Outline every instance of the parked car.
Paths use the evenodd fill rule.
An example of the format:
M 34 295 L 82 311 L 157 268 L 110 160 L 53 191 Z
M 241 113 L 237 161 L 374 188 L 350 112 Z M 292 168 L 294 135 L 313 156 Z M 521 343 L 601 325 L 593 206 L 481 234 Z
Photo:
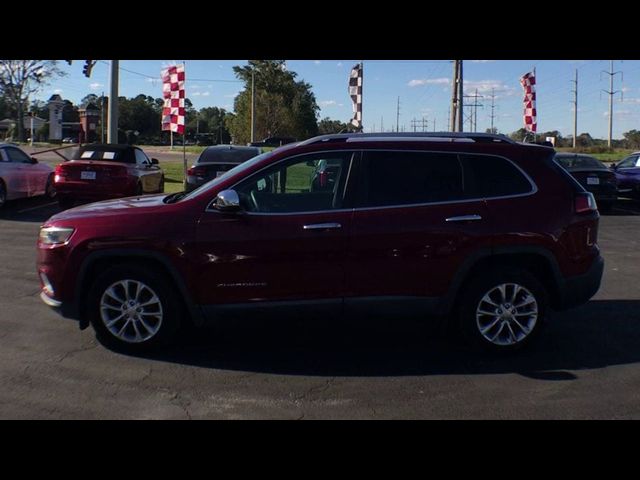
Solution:
M 40 163 L 35 159 L 13 144 L 0 144 L 0 209 L 4 206 L 7 200 L 44 195 L 50 198 L 55 198 L 56 192 L 53 183 L 53 170 L 50 166 Z
M 158 165 L 158 159 L 149 159 L 142 149 L 129 145 L 101 144 L 92 144 L 80 147 L 74 153 L 71 160 L 57 165 L 55 171 L 55 185 L 60 206 L 65 209 L 70 207 L 79 202 L 86 202 L 164 192 L 164 174 Z
M 618 196 L 640 199 L 640 152 L 635 152 L 617 163 L 612 164 L 611 168 L 617 179 Z
M 79 319 L 81 329 L 92 324 L 102 344 L 125 351 L 140 352 L 167 344 L 186 323 L 198 325 L 227 318 L 270 318 L 353 315 L 418 316 L 425 319 L 441 319 L 475 345 L 500 352 L 521 348 L 535 338 L 550 309 L 564 309 L 587 302 L 599 288 L 604 264 L 597 243 L 599 216 L 594 197 L 554 161 L 555 151 L 548 147 L 516 143 L 507 137 L 484 134 L 357 134 L 324 135 L 254 157 L 193 192 L 106 201 L 62 212 L 46 221 L 39 232 L 37 268 L 44 302 L 68 317 Z M 332 189 L 314 185 L 314 177 L 321 163 L 340 167 Z
M 62 143 L 68 143 L 72 144 L 74 143 L 78 143 L 78 138 L 70 137 L 65 137 L 62 141 Z
M 567 153 L 557 153 L 555 158 L 585 189 L 593 194 L 601 211 L 610 211 L 617 199 L 618 182 L 614 173 L 601 162 L 593 157 L 581 154 Z
M 246 146 L 224 145 L 217 145 L 206 148 L 200 155 L 194 164 L 187 170 L 187 192 L 192 190 L 223 174 L 227 171 L 244 162 L 260 154 L 261 152 L 260 148 Z

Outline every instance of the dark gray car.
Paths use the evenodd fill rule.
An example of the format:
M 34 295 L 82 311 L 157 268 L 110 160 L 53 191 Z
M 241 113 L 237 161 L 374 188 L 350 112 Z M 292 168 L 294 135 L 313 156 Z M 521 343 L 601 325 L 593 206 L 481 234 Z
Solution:
M 200 156 L 187 172 L 187 191 L 191 191 L 209 181 L 212 180 L 238 165 L 260 154 L 262 150 L 257 147 L 229 145 L 217 145 L 208 147 L 202 152 Z

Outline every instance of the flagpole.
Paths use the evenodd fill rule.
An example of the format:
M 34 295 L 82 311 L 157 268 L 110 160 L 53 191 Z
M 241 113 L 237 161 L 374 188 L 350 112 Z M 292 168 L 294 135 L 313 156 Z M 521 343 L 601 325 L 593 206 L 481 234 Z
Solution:
M 363 94 L 364 90 L 363 85 L 364 87 L 364 69 L 363 71 L 364 62 L 361 60 L 360 64 L 361 68 L 362 85 L 361 86 L 362 90 L 361 91 L 361 119 L 360 132 L 364 134 L 363 110 L 363 104 L 364 96 Z
M 536 71 L 535 65 L 533 68 L 533 76 L 535 80 L 535 84 L 536 98 L 535 102 L 536 110 L 536 115 L 535 117 L 536 121 L 535 125 L 536 127 L 534 132 L 534 143 L 538 142 L 537 141 L 537 121 L 538 117 L 537 106 L 538 102 L 537 101 L 537 83 L 538 85 Z
M 186 111 L 185 113 L 185 124 L 183 128 L 183 179 L 184 189 L 186 192 L 187 186 L 187 170 L 186 147 Z M 186 110 L 186 61 L 183 61 L 184 80 L 184 84 L 185 100 L 184 98 L 185 106 Z

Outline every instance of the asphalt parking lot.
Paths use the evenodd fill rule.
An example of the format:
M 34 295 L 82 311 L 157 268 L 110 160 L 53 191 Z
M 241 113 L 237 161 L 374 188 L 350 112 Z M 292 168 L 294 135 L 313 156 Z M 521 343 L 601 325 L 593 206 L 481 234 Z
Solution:
M 494 358 L 470 352 L 463 346 L 438 336 L 419 323 L 392 319 L 349 323 L 307 324 L 302 320 L 288 324 L 251 325 L 199 331 L 162 355 L 146 358 L 117 354 L 97 344 L 92 329 L 80 331 L 75 322 L 60 318 L 40 301 L 35 265 L 35 243 L 39 225 L 59 208 L 55 203 L 34 199 L 11 202 L 0 217 L 0 419 L 640 419 L 640 203 L 626 201 L 600 220 L 600 244 L 607 264 L 601 289 L 591 302 L 568 312 L 556 313 L 536 344 L 515 356 Z

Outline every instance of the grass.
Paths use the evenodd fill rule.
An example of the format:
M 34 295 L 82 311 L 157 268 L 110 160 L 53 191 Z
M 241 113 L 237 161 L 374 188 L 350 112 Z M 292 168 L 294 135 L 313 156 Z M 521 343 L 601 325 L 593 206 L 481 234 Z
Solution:
M 584 153 L 584 155 L 591 156 L 601 161 L 606 163 L 617 162 L 621 160 L 633 152 L 635 150 L 629 149 L 615 149 L 611 152 L 601 153 Z M 559 148 L 555 150 L 561 152 L 565 152 L 572 153 L 575 151 L 571 148 Z
M 184 177 L 183 162 L 168 162 L 162 164 L 161 167 L 165 174 L 165 193 L 174 193 L 184 190 Z

